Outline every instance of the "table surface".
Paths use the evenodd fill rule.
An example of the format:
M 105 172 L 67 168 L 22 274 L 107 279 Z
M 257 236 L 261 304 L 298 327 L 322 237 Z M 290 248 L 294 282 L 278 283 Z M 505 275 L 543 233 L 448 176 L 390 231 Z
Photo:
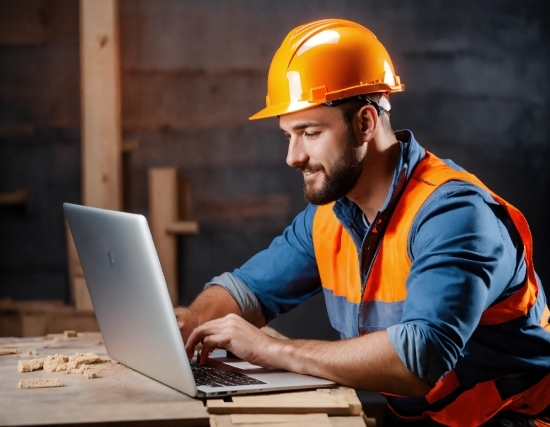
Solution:
M 0 348 L 19 348 L 20 354 L 0 355 L 0 426 L 27 425 L 63 425 L 126 426 L 188 426 L 230 425 L 234 422 L 244 427 L 248 423 L 231 419 L 226 416 L 209 414 L 204 402 L 190 397 L 111 360 L 108 356 L 99 333 L 80 333 L 74 338 L 67 338 L 60 334 L 34 338 L 0 338 Z M 98 366 L 100 378 L 86 379 L 80 374 L 52 373 L 42 370 L 19 374 L 17 367 L 18 361 L 44 357 L 55 354 L 71 355 L 78 353 L 94 353 L 111 363 L 104 363 Z M 19 379 L 54 378 L 61 380 L 63 386 L 52 388 L 18 389 Z M 365 425 L 360 416 L 347 417 L 331 417 L 327 425 Z M 275 425 L 295 425 L 289 420 L 287 424 L 278 421 Z M 28 350 L 34 350 L 36 355 L 27 355 Z M 297 425 L 308 424 L 296 419 Z M 292 415 L 298 417 L 305 415 Z
M 72 355 L 77 352 L 88 353 L 95 353 L 103 359 L 110 360 L 107 354 L 99 333 L 80 334 L 75 338 L 64 338 L 63 335 L 34 338 L 0 338 L 0 347 L 14 347 L 19 349 L 22 353 L 0 356 L 0 425 L 47 425 L 66 423 L 75 425 L 90 423 L 97 425 L 108 422 L 119 421 L 129 424 L 133 421 L 140 421 L 140 425 L 146 425 L 145 421 L 151 421 L 150 425 L 172 425 L 174 420 L 178 420 L 178 425 L 209 425 L 209 415 L 202 401 L 190 397 L 119 364 L 101 370 L 100 378 L 86 379 L 78 374 L 51 373 L 41 370 L 20 374 L 17 369 L 17 361 L 57 354 Z M 54 388 L 18 389 L 19 379 L 56 378 L 61 380 L 63 386 Z M 27 350 L 36 350 L 36 356 L 27 356 Z

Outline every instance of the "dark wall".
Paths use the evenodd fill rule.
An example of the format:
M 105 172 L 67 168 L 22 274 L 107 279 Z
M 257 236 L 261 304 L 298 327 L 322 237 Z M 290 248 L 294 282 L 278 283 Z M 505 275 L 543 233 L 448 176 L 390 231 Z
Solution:
M 0 4 L 0 193 L 26 188 L 30 194 L 25 206 L 0 206 L 0 297 L 11 297 L 15 299 L 69 299 L 64 228 L 61 206 L 64 200 L 78 202 L 80 198 L 80 108 L 78 22 L 78 1 L 14 1 L 2 0 Z
M 392 97 L 392 126 L 411 129 L 422 144 L 442 157 L 449 157 L 482 178 L 493 189 L 523 211 L 531 224 L 535 245 L 535 266 L 548 287 L 550 283 L 550 227 L 546 218 L 550 203 L 550 144 L 546 139 L 549 129 L 550 9 L 545 1 L 446 1 L 440 0 L 338 1 L 282 0 L 276 1 L 234 0 L 187 1 L 179 0 L 120 0 L 123 138 L 139 142 L 139 150 L 126 156 L 125 210 L 148 215 L 146 174 L 149 167 L 173 166 L 193 184 L 194 217 L 200 221 L 200 235 L 180 238 L 181 303 L 188 304 L 209 278 L 238 266 L 271 242 L 303 207 L 301 176 L 285 165 L 286 145 L 275 119 L 249 123 L 247 117 L 261 108 L 265 98 L 266 74 L 273 54 L 288 31 L 301 23 L 330 16 L 355 20 L 371 29 L 385 45 L 407 90 Z M 0 297 L 69 299 L 61 202 L 80 201 L 78 4 L 75 0 L 5 2 L 0 0 L 0 192 L 27 187 L 31 193 L 26 207 L 0 207 Z M 321 297 L 274 323 L 289 335 L 331 337 Z

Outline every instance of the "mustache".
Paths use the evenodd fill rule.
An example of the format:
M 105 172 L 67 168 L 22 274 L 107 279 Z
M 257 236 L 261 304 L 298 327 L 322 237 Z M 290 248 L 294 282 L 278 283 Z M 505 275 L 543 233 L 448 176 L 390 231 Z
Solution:
M 304 164 L 299 164 L 295 166 L 295 168 L 298 172 L 303 173 L 309 172 L 310 173 L 314 173 L 320 171 L 324 171 L 324 167 L 320 164 L 312 165 L 306 164 L 308 163 L 302 163 Z

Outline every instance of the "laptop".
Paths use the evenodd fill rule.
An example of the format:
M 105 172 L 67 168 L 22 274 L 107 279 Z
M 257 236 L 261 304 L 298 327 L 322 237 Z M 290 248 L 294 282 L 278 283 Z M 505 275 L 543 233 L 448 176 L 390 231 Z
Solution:
M 95 313 L 107 352 L 110 357 L 128 367 L 192 397 L 206 397 L 288 390 L 327 387 L 335 385 L 332 381 L 275 369 L 262 368 L 227 356 L 225 351 L 215 350 L 219 357 L 210 357 L 208 365 L 201 365 L 188 359 L 150 230 L 146 218 L 140 215 L 64 203 L 63 207 L 77 250 Z

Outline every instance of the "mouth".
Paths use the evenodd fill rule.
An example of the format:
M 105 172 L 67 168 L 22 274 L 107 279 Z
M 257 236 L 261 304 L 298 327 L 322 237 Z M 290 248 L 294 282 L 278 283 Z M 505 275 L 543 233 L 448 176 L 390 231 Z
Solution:
M 300 165 L 295 168 L 305 176 L 310 176 L 315 174 L 324 170 L 323 166 L 319 165 L 314 165 L 309 167 L 306 165 Z

